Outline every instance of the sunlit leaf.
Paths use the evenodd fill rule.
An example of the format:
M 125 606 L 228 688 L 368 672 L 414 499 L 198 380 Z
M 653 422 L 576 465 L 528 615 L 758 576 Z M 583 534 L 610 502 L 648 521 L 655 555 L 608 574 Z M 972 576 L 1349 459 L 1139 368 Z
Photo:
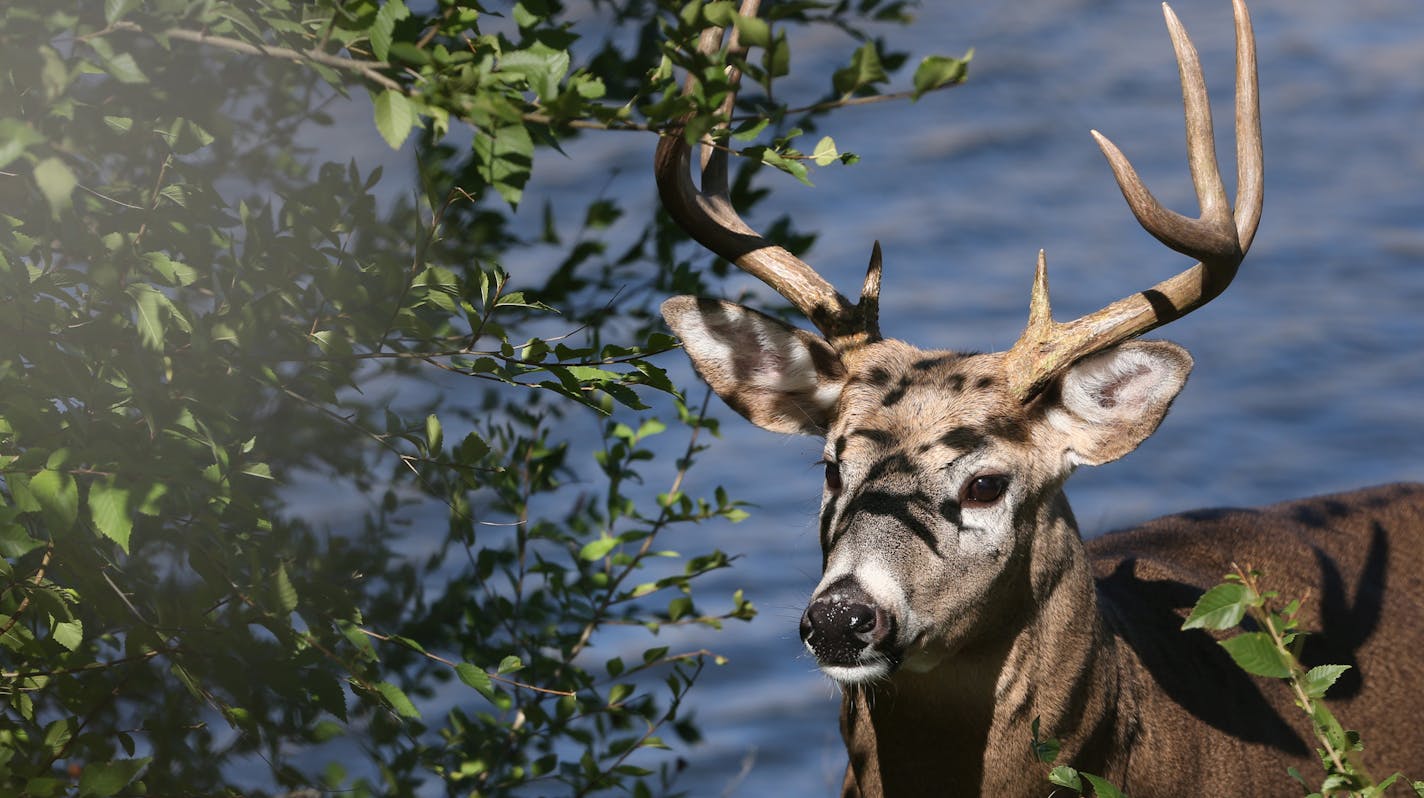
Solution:
M 493 686 L 490 676 L 483 670 L 468 663 L 457 663 L 455 667 L 457 675 L 463 683 L 478 691 L 487 698 L 493 696 Z
M 376 127 L 383 138 L 392 149 L 400 149 L 417 121 L 417 116 L 410 102 L 404 94 L 394 89 L 387 89 L 377 95 L 374 101 L 374 113 Z
M 1270 678 L 1287 678 L 1290 674 L 1289 667 L 1269 636 L 1262 632 L 1244 633 L 1220 642 L 1239 667 L 1251 674 Z
M 152 758 L 143 758 L 85 763 L 79 779 L 79 795 L 83 798 L 105 798 L 116 794 L 131 783 L 148 764 Z
M 972 49 L 962 59 L 935 55 L 925 57 L 915 71 L 913 78 L 913 98 L 917 99 L 924 94 L 948 85 L 961 83 L 967 75 L 967 66 L 973 55 Z
M 34 169 L 34 178 L 42 194 L 45 198 L 55 216 L 70 207 L 72 194 L 79 182 L 72 171 L 63 161 L 56 157 L 48 157 L 37 163 Z
M 79 503 L 79 489 L 73 476 L 68 473 L 47 468 L 40 471 L 31 478 L 28 484 L 29 491 L 40 506 L 43 517 L 52 534 L 62 533 L 71 528 L 77 518 Z
M 382 681 L 375 684 L 375 689 L 396 713 L 401 717 L 412 719 L 420 719 L 420 713 L 404 691 L 389 682 Z
M 1229 582 L 1215 586 L 1202 595 L 1183 624 L 1181 629 L 1203 628 L 1217 630 L 1229 629 L 1239 624 L 1248 608 L 1259 602 L 1253 591 L 1238 582 Z
M 52 638 L 58 643 L 71 651 L 76 650 L 83 641 L 83 625 L 79 618 L 55 623 L 52 633 Z
M 1308 696 L 1313 697 L 1323 697 L 1329 689 L 1345 671 L 1349 670 L 1351 666 L 1347 665 L 1321 665 L 1312 668 L 1308 671 L 1302 686 Z
M 91 520 L 98 531 L 106 537 L 113 541 L 126 553 L 129 549 L 129 542 L 133 526 L 130 492 L 127 488 L 119 488 L 112 478 L 102 478 L 90 484 L 88 494 L 88 504 Z

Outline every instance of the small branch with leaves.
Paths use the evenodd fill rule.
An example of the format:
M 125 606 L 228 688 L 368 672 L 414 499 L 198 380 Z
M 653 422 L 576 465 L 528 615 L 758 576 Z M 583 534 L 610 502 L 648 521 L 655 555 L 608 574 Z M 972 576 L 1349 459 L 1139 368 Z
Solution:
M 1309 716 L 1325 772 L 1322 782 L 1307 798 L 1346 796 L 1353 798 L 1374 798 L 1405 777 L 1397 772 L 1377 782 L 1364 767 L 1360 754 L 1363 749 L 1359 733 L 1344 728 L 1323 701 L 1326 692 L 1350 666 L 1329 663 L 1306 669 L 1299 657 L 1306 633 L 1300 629 L 1300 612 L 1305 598 L 1293 599 L 1281 606 L 1279 592 L 1263 588 L 1262 571 L 1233 564 L 1233 572 L 1201 597 L 1182 626 L 1184 630 L 1200 628 L 1221 631 L 1234 629 L 1249 617 L 1257 630 L 1244 631 L 1219 641 L 1238 666 L 1253 675 L 1286 680 L 1298 707 Z M 1290 776 L 1310 791 L 1310 786 L 1295 768 L 1289 768 Z M 1424 782 L 1416 781 L 1411 784 L 1416 794 L 1424 797 Z

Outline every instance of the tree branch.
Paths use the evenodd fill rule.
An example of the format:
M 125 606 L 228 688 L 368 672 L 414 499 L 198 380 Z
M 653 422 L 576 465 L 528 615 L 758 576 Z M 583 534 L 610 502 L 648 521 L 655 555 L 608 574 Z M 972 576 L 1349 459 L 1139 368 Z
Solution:
M 361 78 L 384 88 L 405 92 L 405 87 L 381 71 L 393 68 L 391 64 L 381 61 L 353 59 L 316 49 L 300 50 L 279 46 L 259 45 L 232 38 L 212 35 L 205 32 L 174 27 L 158 33 L 152 33 L 131 22 L 121 21 L 91 36 L 102 35 L 112 31 L 122 31 L 142 33 L 157 38 L 162 37 L 206 45 L 250 55 L 259 55 L 286 60 L 316 63 L 333 68 L 357 73 Z

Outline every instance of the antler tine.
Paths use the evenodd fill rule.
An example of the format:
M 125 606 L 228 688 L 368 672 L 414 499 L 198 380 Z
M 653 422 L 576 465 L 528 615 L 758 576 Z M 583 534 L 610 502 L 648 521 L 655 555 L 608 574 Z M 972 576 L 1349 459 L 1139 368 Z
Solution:
M 729 200 L 727 150 L 705 138 L 700 148 L 700 190 L 693 185 L 690 174 L 691 151 L 681 128 L 670 130 L 661 137 L 654 157 L 654 171 L 662 203 L 674 220 L 701 245 L 772 287 L 802 313 L 842 352 L 880 338 L 875 321 L 876 295 L 863 296 L 861 302 L 854 305 L 806 263 L 781 246 L 772 243 L 744 222 Z M 698 51 L 710 57 L 720 47 L 725 29 L 712 26 L 701 33 Z M 719 112 L 730 120 L 741 73 L 733 66 L 727 67 L 731 89 Z M 743 0 L 739 14 L 753 17 L 759 9 L 759 0 Z M 728 51 L 737 55 L 745 52 L 734 29 Z M 697 78 L 689 74 L 685 91 L 691 91 Z M 878 294 L 878 264 L 873 289 Z M 873 288 L 867 276 L 867 291 Z
M 1237 174 L 1238 186 L 1236 211 L 1228 203 L 1216 158 L 1209 101 L 1195 47 L 1169 5 L 1162 5 L 1179 66 L 1183 93 L 1189 163 L 1202 215 L 1194 220 L 1163 207 L 1147 189 L 1126 157 L 1107 137 L 1092 131 L 1111 167 L 1131 211 L 1144 228 L 1171 249 L 1198 259 L 1199 263 L 1141 293 L 1130 295 L 1096 312 L 1067 323 L 1055 323 L 1050 316 L 1045 262 L 1041 252 L 1026 330 L 1005 357 L 1011 388 L 1024 402 L 1033 398 L 1056 376 L 1079 359 L 1142 334 L 1184 316 L 1219 295 L 1230 284 L 1256 233 L 1263 202 L 1263 159 L 1253 30 L 1244 0 L 1233 0 L 1237 49 L 1236 102 Z

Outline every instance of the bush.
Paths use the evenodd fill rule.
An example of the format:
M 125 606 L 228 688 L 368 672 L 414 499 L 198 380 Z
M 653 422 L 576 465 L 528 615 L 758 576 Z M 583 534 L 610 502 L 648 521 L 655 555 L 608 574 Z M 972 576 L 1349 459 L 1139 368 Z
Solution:
M 805 157 L 794 146 L 816 117 L 881 83 L 904 59 L 865 39 L 819 104 L 799 112 L 770 100 L 770 84 L 788 71 L 787 27 L 903 18 L 902 3 L 857 3 L 857 11 L 789 7 L 772 25 L 733 14 L 729 4 L 595 3 L 602 42 L 590 45 L 558 2 L 519 2 L 505 19 L 455 1 L 413 11 L 398 0 L 311 4 L 110 0 L 102 4 L 9 3 L 0 23 L 0 614 L 0 792 L 25 795 L 266 794 L 313 787 L 355 794 L 668 791 L 676 760 L 648 752 L 698 737 L 678 706 L 713 654 L 669 651 L 652 640 L 635 660 L 592 658 L 589 645 L 619 626 L 716 625 L 755 612 L 743 595 L 693 600 L 696 577 L 729 564 L 722 552 L 675 555 L 660 541 L 669 528 L 745 512 L 720 490 L 699 498 L 682 491 L 682 477 L 716 426 L 701 402 L 687 403 L 652 357 L 674 346 L 650 308 L 669 293 L 705 292 L 699 253 L 657 219 L 629 238 L 610 231 L 624 213 L 617 199 L 589 196 L 572 212 L 547 204 L 531 220 L 525 190 L 538 154 L 590 128 L 646 137 L 690 112 L 689 131 L 707 130 L 726 87 L 721 55 L 708 62 L 681 49 L 709 20 L 732 25 L 769 54 L 742 66 L 763 93 L 743 102 L 746 149 L 734 191 L 745 204 L 762 163 L 805 179 L 808 161 L 850 160 L 826 137 Z M 378 131 L 393 148 L 415 140 L 419 185 L 404 195 L 369 164 L 325 162 L 318 147 L 363 88 Z M 958 81 L 962 63 L 929 58 L 914 77 L 916 94 Z M 501 265 L 523 251 L 555 259 L 549 275 L 507 274 Z M 677 91 L 674 66 L 704 77 L 690 98 Z M 328 528 L 321 510 L 361 520 Z M 592 442 L 570 430 L 598 418 Z M 779 223 L 785 241 L 809 243 Z

